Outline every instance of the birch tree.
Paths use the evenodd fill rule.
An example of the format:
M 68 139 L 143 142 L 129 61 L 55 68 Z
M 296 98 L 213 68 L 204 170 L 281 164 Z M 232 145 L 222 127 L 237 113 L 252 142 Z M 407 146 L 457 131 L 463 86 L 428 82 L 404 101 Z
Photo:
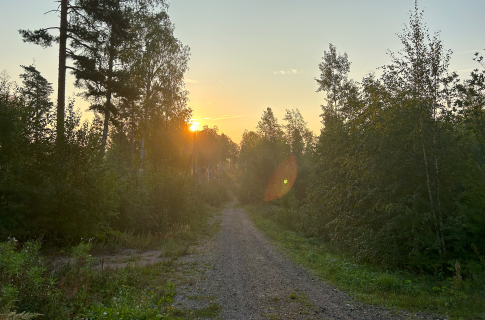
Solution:
M 450 85 L 456 76 L 448 73 L 448 69 L 451 52 L 444 49 L 437 32 L 431 37 L 423 21 L 423 13 L 418 10 L 417 1 L 415 7 L 410 16 L 410 21 L 399 37 L 405 48 L 396 54 L 391 52 L 392 64 L 384 67 L 383 81 L 392 95 L 401 97 L 401 107 L 410 108 L 413 117 L 416 141 L 418 143 L 423 162 L 430 211 L 432 216 L 437 242 L 437 247 L 440 254 L 446 252 L 446 247 L 444 231 L 444 212 L 441 204 L 442 200 L 441 192 L 442 176 L 441 162 L 443 156 L 442 145 L 440 140 L 441 128 L 440 118 L 445 114 L 445 110 L 449 107 Z

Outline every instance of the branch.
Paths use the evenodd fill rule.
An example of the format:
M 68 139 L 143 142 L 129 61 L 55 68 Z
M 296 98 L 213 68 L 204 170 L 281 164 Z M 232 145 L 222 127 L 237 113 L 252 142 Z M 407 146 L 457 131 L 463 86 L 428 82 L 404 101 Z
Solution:
M 55 10 L 51 10 L 44 13 L 44 15 L 45 15 L 52 12 L 59 12 L 59 10 L 57 9 L 53 9 Z
M 22 37 L 24 42 L 28 42 L 40 45 L 44 48 L 50 47 L 55 39 L 55 37 L 51 35 L 46 31 L 49 29 L 54 29 L 57 27 L 53 27 L 51 28 L 41 29 L 33 31 L 27 30 L 18 30 Z
M 78 69 L 73 67 L 67 66 L 64 68 L 79 72 L 80 72 L 82 71 Z

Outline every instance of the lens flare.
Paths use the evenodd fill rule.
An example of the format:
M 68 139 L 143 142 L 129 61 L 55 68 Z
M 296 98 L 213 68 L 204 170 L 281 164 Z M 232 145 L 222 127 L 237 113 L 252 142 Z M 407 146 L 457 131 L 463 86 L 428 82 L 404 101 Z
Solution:
M 296 159 L 294 155 L 290 155 L 288 158 L 281 163 L 273 174 L 269 182 L 265 192 L 264 201 L 269 201 L 278 199 L 285 195 L 292 187 L 296 179 L 297 175 L 297 163 Z

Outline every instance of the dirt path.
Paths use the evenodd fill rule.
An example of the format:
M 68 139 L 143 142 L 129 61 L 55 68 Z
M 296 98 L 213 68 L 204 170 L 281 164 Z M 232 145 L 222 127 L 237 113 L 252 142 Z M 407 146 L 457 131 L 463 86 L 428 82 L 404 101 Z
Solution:
M 392 314 L 385 310 L 355 302 L 345 294 L 322 282 L 278 252 L 263 234 L 252 225 L 242 208 L 234 207 L 236 200 L 227 205 L 222 214 L 222 220 L 219 233 L 213 241 L 198 248 L 197 253 L 181 259 L 181 265 L 190 279 L 178 284 L 176 302 L 186 308 L 196 308 L 215 301 L 222 307 L 221 315 L 223 319 L 397 319 L 408 318 Z

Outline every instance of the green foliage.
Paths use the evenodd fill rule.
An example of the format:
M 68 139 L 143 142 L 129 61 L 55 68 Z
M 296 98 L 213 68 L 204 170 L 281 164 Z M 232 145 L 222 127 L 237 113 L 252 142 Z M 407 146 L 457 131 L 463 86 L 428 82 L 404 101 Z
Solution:
M 171 283 L 167 283 L 163 288 L 159 289 L 160 293 L 148 292 L 144 293 L 138 300 L 132 300 L 135 294 L 132 288 L 126 287 L 121 287 L 108 303 L 90 307 L 88 311 L 82 316 L 92 319 L 174 319 L 171 315 L 171 310 L 174 308 L 169 305 L 173 302 L 173 296 L 175 292 Z
M 485 185 L 483 181 L 482 132 L 483 92 L 478 69 L 464 85 L 459 85 L 455 74 L 448 71 L 451 52 L 444 49 L 438 34 L 429 35 L 416 3 L 408 25 L 399 36 L 404 49 L 397 53 L 390 53 L 392 63 L 382 67 L 382 77 L 366 76 L 359 84 L 347 79 L 350 63 L 346 54 L 339 54 L 332 44 L 319 66 L 322 73 L 317 82 L 320 90 L 327 92 L 327 105 L 323 106 L 323 128 L 317 143 L 308 180 L 308 205 L 289 217 L 292 230 L 321 238 L 361 261 L 393 267 L 400 266 L 418 273 L 439 274 L 442 270 L 447 277 L 451 273 L 445 267 L 449 260 L 460 260 L 464 269 L 473 270 L 485 249 L 483 240 L 483 192 Z M 476 269 L 474 277 L 484 271 Z M 286 224 L 276 219 L 281 226 Z
M 281 164 L 291 156 L 296 160 L 296 179 L 288 194 L 275 202 L 287 207 L 296 207 L 306 199 L 306 191 L 308 183 L 310 160 L 314 148 L 313 135 L 308 129 L 305 122 L 298 109 L 294 110 L 287 110 L 284 119 L 288 123 L 283 126 L 279 124 L 271 108 L 266 108 L 257 126 L 257 132 L 247 130 L 243 133 L 239 157 L 239 165 L 237 178 L 238 192 L 238 198 L 243 203 L 257 203 L 263 200 L 268 189 L 271 178 Z
M 155 234 L 149 231 L 140 233 L 135 233 L 134 230 L 124 232 L 114 229 L 108 229 L 103 233 L 98 235 L 97 239 L 97 247 L 104 249 L 110 250 L 114 251 L 119 250 L 126 248 L 142 250 L 154 249 L 158 246 L 163 235 L 162 233 Z
M 173 284 L 167 281 L 171 271 L 169 262 L 143 267 L 134 264 L 120 269 L 100 268 L 97 260 L 90 255 L 92 244 L 88 242 L 82 243 L 70 249 L 71 254 L 66 261 L 53 263 L 40 255 L 40 241 L 29 241 L 20 246 L 15 239 L 0 243 L 0 317 L 7 319 L 61 319 L 83 317 L 94 319 L 175 319 L 176 310 L 171 306 L 175 292 Z M 187 253 L 188 244 L 193 244 L 197 237 L 185 228 L 180 227 L 173 230 L 173 234 L 163 242 L 162 251 L 170 254 L 173 258 Z M 205 314 L 214 314 L 217 308 L 209 308 Z
M 43 303 L 47 303 L 48 299 L 54 296 L 56 291 L 53 278 L 48 275 L 45 260 L 39 255 L 40 245 L 40 241 L 30 241 L 23 244 L 20 248 L 16 239 L 10 239 L 9 241 L 0 243 L 0 290 L 2 293 L 0 300 L 0 315 L 7 317 L 7 319 L 29 319 L 37 316 L 39 314 L 35 313 Z M 23 306 L 21 312 L 17 314 L 18 306 Z
M 132 303 L 124 315 L 128 318 L 171 318 L 169 307 L 170 290 L 151 288 L 146 282 L 143 287 L 137 287 L 136 278 L 143 280 L 155 275 L 140 276 L 146 269 L 98 272 L 95 259 L 90 255 L 93 241 L 100 247 L 118 248 L 123 247 L 150 248 L 163 246 L 168 256 L 173 257 L 187 253 L 189 244 L 198 232 L 206 231 L 211 205 L 219 205 L 228 199 L 227 191 L 233 180 L 233 168 L 225 169 L 225 165 L 236 163 L 238 147 L 226 136 L 217 134 L 217 128 L 201 131 L 200 150 L 192 149 L 194 138 L 187 128 L 192 111 L 187 107 L 187 92 L 184 86 L 184 77 L 190 52 L 174 35 L 174 25 L 170 22 L 165 1 L 88 1 L 62 1 L 61 35 L 57 37 L 50 34 L 49 28 L 35 31 L 20 30 L 25 41 L 46 46 L 58 40 L 62 52 L 67 37 L 70 42 L 67 49 L 59 55 L 60 71 L 67 55 L 74 63 L 73 74 L 92 110 L 98 111 L 91 123 L 80 123 L 81 115 L 75 108 L 74 101 L 70 101 L 64 116 L 63 78 L 60 73 L 58 110 L 50 99 L 53 87 L 34 66 L 23 67 L 22 87 L 10 82 L 7 75 L 1 74 L 0 82 L 0 242 L 13 236 L 25 244 L 18 248 L 9 242 L 2 248 L 1 311 L 10 318 L 26 318 L 36 316 L 30 311 L 41 312 L 46 319 L 78 317 L 82 311 L 93 318 L 124 311 L 122 305 L 110 299 L 115 288 L 121 287 L 118 300 Z M 27 240 L 41 238 L 51 247 L 79 244 L 72 249 L 68 264 L 55 268 L 41 259 L 37 247 L 27 253 L 23 252 L 36 244 Z M 195 158 L 200 171 L 207 171 L 207 184 L 201 178 L 198 185 L 186 168 Z M 160 308 L 151 312 L 137 313 L 136 308 L 157 304 Z M 88 311 L 82 308 L 97 305 Z M 164 271 L 165 266 L 160 266 L 158 271 Z
M 201 198 L 204 202 L 208 204 L 216 207 L 221 205 L 226 202 L 230 199 L 229 192 L 227 187 L 227 183 L 217 180 L 213 180 L 209 182 L 204 184 L 199 185 L 200 190 L 198 192 Z
M 27 107 L 27 113 L 32 103 L 24 104 L 20 94 L 16 100 L 8 98 L 17 93 L 9 90 L 0 103 L 1 113 L 8 116 L 14 124 L 5 134 L 0 153 L 0 165 L 9 170 L 2 170 L 0 177 L 1 181 L 0 196 L 2 200 L 0 206 L 3 213 L 0 217 L 0 237 L 4 239 L 8 236 L 14 236 L 20 239 L 43 235 L 46 240 L 66 243 L 95 235 L 107 223 L 107 217 L 116 212 L 116 181 L 108 168 L 102 164 L 102 159 L 97 149 L 99 145 L 99 135 L 97 123 L 80 125 L 80 115 L 73 110 L 74 105 L 70 104 L 66 120 L 66 145 L 62 152 L 56 152 L 54 141 L 53 132 L 48 129 L 40 131 L 39 127 L 27 130 L 31 122 L 30 117 L 24 115 L 23 107 Z M 45 109 L 42 122 L 48 127 L 53 125 L 53 118 L 44 116 L 52 111 Z
M 150 134 L 140 152 L 146 157 L 137 162 L 134 153 L 136 142 L 131 140 L 132 153 L 126 151 L 130 143 L 122 129 L 118 133 L 119 140 L 114 140 L 104 158 L 102 150 L 102 124 L 99 118 L 95 118 L 92 123 L 80 123 L 80 114 L 74 110 L 74 101 L 69 104 L 65 121 L 65 137 L 62 148 L 55 145 L 55 132 L 49 129 L 54 126 L 52 104 L 49 99 L 50 85 L 33 66 L 26 68 L 24 87 L 19 88 L 4 75 L 1 81 L 0 110 L 0 122 L 4 124 L 0 138 L 0 211 L 0 239 L 6 239 L 9 235 L 24 240 L 34 236 L 41 236 L 50 243 L 58 245 L 76 243 L 83 238 L 105 239 L 107 230 L 133 230 L 136 234 L 163 233 L 176 223 L 191 223 L 207 214 L 206 205 L 200 202 L 218 205 L 227 199 L 227 186 L 231 179 L 225 178 L 224 183 L 216 181 L 215 178 L 224 178 L 224 171 L 219 175 L 214 174 L 208 186 L 194 188 L 184 164 L 189 159 L 185 149 L 191 142 L 187 130 L 186 119 L 189 115 L 188 110 L 183 108 L 161 116 L 163 130 L 148 131 Z M 222 161 L 235 156 L 234 144 L 225 136 L 219 136 L 224 154 Z
M 449 270 L 454 273 L 456 277 L 443 277 L 443 275 L 417 275 L 409 271 L 385 268 L 356 262 L 351 255 L 346 254 L 333 244 L 324 241 L 319 237 L 304 236 L 285 225 L 275 221 L 276 215 L 268 215 L 268 206 L 245 206 L 246 209 L 257 226 L 267 233 L 293 260 L 308 268 L 324 279 L 361 301 L 376 304 L 381 304 L 394 308 L 410 310 L 414 313 L 420 311 L 437 313 L 443 315 L 466 319 L 475 319 L 485 316 L 483 289 L 485 283 L 481 280 L 474 283 L 464 280 L 457 280 L 460 268 L 456 262 L 449 264 Z
M 194 132 L 192 154 L 192 167 L 193 181 L 196 187 L 196 193 L 207 203 L 217 206 L 229 199 L 229 194 L 234 185 L 234 175 L 235 165 L 238 155 L 238 147 L 229 137 L 224 134 L 218 134 L 218 129 L 215 125 L 212 129 L 205 125 L 202 131 L 198 131 Z
M 402 284 L 401 279 L 394 275 L 386 273 L 383 274 L 379 275 L 378 275 L 376 279 L 376 284 L 380 289 L 384 291 L 389 291 L 391 292 L 396 291 L 402 289 Z
M 106 230 L 132 230 L 137 234 L 163 232 L 175 223 L 188 223 L 197 211 L 205 214 L 205 206 L 196 203 L 206 200 L 214 204 L 221 201 L 210 188 L 194 192 L 185 165 L 190 157 L 187 149 L 192 141 L 186 125 L 192 111 L 186 107 L 186 92 L 183 81 L 190 50 L 173 36 L 174 28 L 169 19 L 164 1 L 75 1 L 68 4 L 67 32 L 70 40 L 67 54 L 74 62 L 73 72 L 76 77 L 76 85 L 82 88 L 93 109 L 102 112 L 90 123 L 82 123 L 72 100 L 68 107 L 66 117 L 59 114 L 55 123 L 53 105 L 49 98 L 53 87 L 34 66 L 24 67 L 23 86 L 19 87 L 9 81 L 5 74 L 0 81 L 0 211 L 0 240 L 12 235 L 21 240 L 41 235 L 51 243 L 61 245 L 76 243 L 82 238 L 104 239 Z M 25 41 L 48 46 L 55 39 L 46 28 L 36 31 L 20 31 Z M 235 157 L 235 144 L 226 136 L 220 136 L 221 161 Z
M 127 185 L 123 192 L 123 199 L 121 199 L 120 215 L 113 225 L 119 229 L 131 229 L 137 232 L 149 232 L 156 233 L 170 227 L 174 223 L 187 223 L 190 211 L 191 187 L 190 180 L 178 173 L 174 172 L 165 171 L 160 173 L 152 175 L 148 173 L 142 176 L 138 186 L 131 185 Z
M 216 303 L 209 303 L 211 304 L 207 307 L 202 309 L 197 309 L 193 311 L 193 316 L 199 318 L 212 318 L 218 316 L 221 310 L 222 309 L 220 305 Z
M 71 255 L 74 260 L 74 263 L 79 266 L 89 266 L 93 263 L 94 259 L 93 258 L 89 253 L 92 249 L 93 245 L 89 242 L 82 242 L 77 245 L 78 246 L 72 247 L 72 253 Z

